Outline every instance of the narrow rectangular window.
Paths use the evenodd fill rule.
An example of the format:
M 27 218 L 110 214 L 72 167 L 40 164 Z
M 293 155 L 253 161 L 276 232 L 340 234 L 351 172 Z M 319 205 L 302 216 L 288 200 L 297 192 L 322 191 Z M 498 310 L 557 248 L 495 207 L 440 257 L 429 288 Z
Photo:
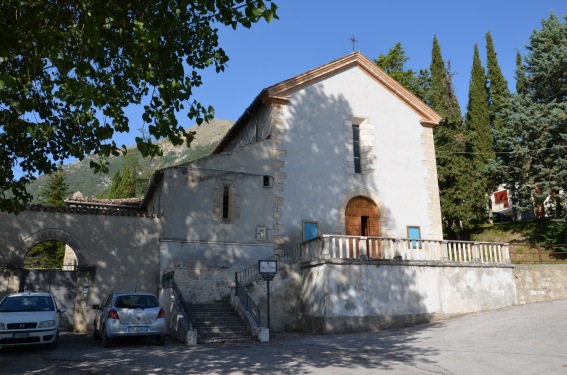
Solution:
M 421 247 L 421 241 L 416 241 L 413 239 L 419 239 L 421 238 L 420 231 L 420 227 L 415 226 L 409 226 L 407 227 L 407 231 L 408 239 L 414 240 L 412 241 L 411 242 L 411 248 L 416 249 L 420 249 Z
M 266 187 L 270 187 L 270 176 L 265 175 L 264 177 L 263 175 L 263 186 Z
M 354 165 L 355 173 L 361 173 L 361 169 L 360 148 L 360 129 L 358 125 L 354 125 L 352 126 L 353 136 L 353 147 L 354 161 Z
M 223 186 L 223 191 L 222 210 L 222 218 L 224 219 L 228 219 L 229 217 L 229 186 Z

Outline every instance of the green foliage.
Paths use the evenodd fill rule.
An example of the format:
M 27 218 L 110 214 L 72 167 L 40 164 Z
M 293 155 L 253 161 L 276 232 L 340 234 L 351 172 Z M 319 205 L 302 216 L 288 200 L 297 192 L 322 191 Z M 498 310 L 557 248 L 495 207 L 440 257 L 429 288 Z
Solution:
M 497 55 L 494 46 L 491 34 L 487 32 L 485 39 L 486 39 L 487 61 L 487 77 L 489 106 L 490 120 L 494 127 L 494 131 L 497 137 L 502 132 L 504 127 L 506 127 L 506 119 L 502 116 L 509 106 L 510 98 L 510 93 L 507 82 L 503 75 L 497 59 Z M 496 144 L 497 150 L 498 148 L 498 144 Z
M 63 267 L 63 263 L 65 252 L 65 243 L 57 241 L 47 241 L 37 245 L 29 251 L 24 261 L 24 268 L 29 269 L 37 268 L 60 269 Z
M 82 160 L 89 154 L 99 155 L 101 159 L 90 159 L 90 166 L 96 171 L 108 172 L 107 157 L 119 155 L 124 148 L 111 140 L 115 132 L 129 132 L 130 123 L 124 112 L 127 106 L 144 104 L 141 119 L 149 137 L 137 137 L 136 144 L 143 157 L 161 155 L 160 146 L 152 141 L 167 138 L 175 145 L 191 143 L 192 137 L 178 122 L 176 114 L 180 111 L 199 124 L 214 117 L 214 109 L 191 99 L 194 88 L 202 84 L 200 70 L 213 66 L 218 73 L 224 70 L 228 57 L 219 45 L 218 25 L 249 27 L 262 19 L 270 22 L 276 15 L 277 6 L 270 0 L 158 0 L 146 2 L 128 0 L 86 1 L 31 1 L 5 0 L 0 6 L 3 41 L 0 45 L 0 181 L 0 210 L 18 213 L 31 198 L 25 187 L 37 175 L 48 174 L 56 170 L 59 162 L 71 158 Z M 21 177 L 14 174 L 15 168 L 22 172 Z
M 455 94 L 452 82 L 452 76 L 450 70 L 450 64 L 445 65 L 441 52 L 440 46 L 436 37 L 434 37 L 432 51 L 432 59 L 430 67 L 429 89 L 427 93 L 426 100 L 427 104 L 437 111 L 440 115 L 444 117 L 446 123 L 461 130 L 461 111 L 458 100 Z
M 563 208 L 566 203 L 567 177 L 567 77 L 564 70 L 567 65 L 567 22 L 561 22 L 553 13 L 548 19 L 542 21 L 543 29 L 534 31 L 527 46 L 528 54 L 525 59 L 526 89 L 512 96 L 511 105 L 506 114 L 508 129 L 501 141 L 510 152 L 510 162 L 501 164 L 501 170 L 508 186 L 513 186 L 517 193 L 515 207 L 521 212 L 527 212 L 541 218 L 545 216 L 560 217 L 567 215 L 567 211 Z
M 427 103 L 441 115 L 445 118 L 434 130 L 434 138 L 436 150 L 438 177 L 443 225 L 444 237 L 450 239 L 458 239 L 478 221 L 478 214 L 473 205 L 476 201 L 474 196 L 477 177 L 471 170 L 471 162 L 465 153 L 467 144 L 466 131 L 461 119 L 461 110 L 454 91 L 449 65 L 445 66 L 441 53 L 441 49 L 435 36 L 433 41 L 432 60 L 430 67 L 430 88 L 426 95 Z
M 491 125 L 488 103 L 489 104 L 488 96 L 487 81 L 484 68 L 481 63 L 478 47 L 475 45 L 469 90 L 466 119 L 466 124 L 468 136 L 469 144 L 468 150 L 476 161 L 481 172 L 485 169 L 486 164 L 495 156 L 493 149 L 494 141 Z
M 112 156 L 106 159 L 110 174 L 94 174 L 89 167 L 89 160 L 94 159 L 95 155 L 86 157 L 83 161 L 76 162 L 63 167 L 66 172 L 66 179 L 73 193 L 79 191 L 86 197 L 95 197 L 101 199 L 109 198 L 109 189 L 112 182 L 112 177 L 117 170 L 121 170 L 125 164 L 124 159 L 127 157 L 136 159 L 139 163 L 136 185 L 136 196 L 141 197 L 145 194 L 150 178 L 156 170 L 189 162 L 209 155 L 217 144 L 220 138 L 230 127 L 234 123 L 226 120 L 213 119 L 209 122 L 195 128 L 197 133 L 190 149 L 184 145 L 173 147 L 168 140 L 159 141 L 160 147 L 167 151 L 162 157 L 142 158 L 138 150 L 134 147 L 128 147 L 127 155 Z M 34 203 L 38 203 L 37 198 L 38 187 L 43 184 L 47 176 L 41 176 L 29 185 L 28 191 L 34 195 Z
M 420 98 L 424 98 L 427 84 L 427 71 L 420 71 L 420 74 L 418 75 L 410 69 L 406 71 L 403 67 L 409 58 L 405 56 L 405 51 L 399 41 L 389 50 L 387 55 L 380 54 L 378 58 L 374 59 L 375 64 L 410 91 Z
M 567 226 L 565 220 L 559 219 L 541 219 L 537 220 L 530 220 L 502 223 L 481 225 L 474 228 L 470 231 L 469 239 L 475 241 L 494 242 L 548 244 L 567 244 Z
M 123 171 L 121 180 L 119 185 L 117 189 L 117 194 L 116 198 L 128 198 L 135 197 L 136 189 L 136 182 L 135 173 L 132 169 L 131 171 L 129 166 L 125 166 Z
M 541 243 L 550 244 L 567 244 L 567 223 L 564 219 L 562 220 L 551 220 L 547 228 L 547 230 L 540 233 L 539 238 L 537 238 L 537 242 Z M 562 251 L 566 251 L 563 248 Z
M 115 199 L 119 198 L 118 194 L 119 187 L 121 184 L 122 177 L 119 169 L 117 169 L 114 173 L 111 184 L 109 189 L 108 198 L 111 199 Z
M 42 204 L 54 207 L 62 207 L 64 204 L 64 200 L 69 196 L 69 186 L 66 181 L 66 172 L 62 169 L 58 169 L 47 177 L 44 183 L 40 188 L 38 194 L 38 201 Z
M 466 118 L 466 124 L 467 144 L 465 157 L 468 161 L 469 169 L 468 174 L 474 178 L 470 179 L 470 184 L 467 188 L 467 198 L 466 205 L 469 210 L 469 218 L 476 223 L 486 222 L 488 218 L 488 196 L 493 190 L 493 186 L 488 182 L 487 169 L 490 160 L 494 159 L 494 153 L 493 149 L 494 139 L 489 115 L 487 81 L 484 68 L 481 63 L 478 47 L 476 44 L 474 50 Z
M 551 14 L 549 18 L 542 20 L 542 29 L 534 31 L 527 46 L 528 53 L 525 60 L 525 71 L 528 77 L 528 90 L 536 102 L 550 103 L 554 101 L 559 102 L 565 102 L 567 99 L 567 76 L 564 69 L 567 65 L 567 23 L 565 22 L 566 16 L 563 22 L 554 14 Z
M 527 79 L 524 68 L 521 54 L 517 51 L 516 60 L 516 69 L 515 73 L 516 85 L 516 92 L 519 94 L 526 94 L 527 92 Z

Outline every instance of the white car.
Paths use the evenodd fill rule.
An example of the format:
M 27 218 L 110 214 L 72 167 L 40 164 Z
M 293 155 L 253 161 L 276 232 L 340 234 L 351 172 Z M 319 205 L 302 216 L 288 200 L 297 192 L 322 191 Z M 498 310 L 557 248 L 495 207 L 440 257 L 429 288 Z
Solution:
M 110 347 L 115 339 L 119 337 L 145 336 L 155 339 L 155 343 L 160 346 L 165 343 L 166 333 L 165 313 L 163 308 L 160 307 L 159 302 L 155 295 L 145 292 L 124 292 L 120 293 L 112 293 L 107 296 L 101 305 L 93 305 L 93 309 L 97 310 L 94 322 L 94 338 L 98 339 L 102 338 L 103 343 L 103 347 Z
M 31 345 L 46 345 L 50 348 L 54 349 L 58 344 L 59 338 L 59 314 L 65 312 L 67 309 L 58 309 L 55 301 L 53 297 L 50 293 L 15 293 L 5 296 L 0 303 L 0 347 Z

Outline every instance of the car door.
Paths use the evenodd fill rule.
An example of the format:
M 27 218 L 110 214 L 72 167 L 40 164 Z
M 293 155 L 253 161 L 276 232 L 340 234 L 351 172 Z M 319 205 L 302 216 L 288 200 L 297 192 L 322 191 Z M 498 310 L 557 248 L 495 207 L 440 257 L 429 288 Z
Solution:
M 102 328 L 102 324 L 105 316 L 107 316 L 109 307 L 113 297 L 113 294 L 109 294 L 102 302 L 98 311 L 95 318 L 95 329 L 99 332 L 101 332 Z

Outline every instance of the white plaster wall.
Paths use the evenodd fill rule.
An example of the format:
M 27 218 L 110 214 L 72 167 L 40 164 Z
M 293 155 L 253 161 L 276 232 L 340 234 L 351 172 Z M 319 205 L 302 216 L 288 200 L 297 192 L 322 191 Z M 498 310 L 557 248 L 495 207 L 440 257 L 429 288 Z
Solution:
M 265 259 L 273 255 L 273 183 L 270 141 L 263 141 L 235 149 L 230 152 L 216 155 L 187 164 L 182 167 L 165 170 L 161 194 L 162 207 L 161 211 L 164 229 L 160 239 L 160 269 L 162 273 L 174 269 L 176 280 L 188 299 L 195 302 L 211 302 L 229 294 L 234 282 L 234 272 L 243 270 L 257 263 L 258 259 Z M 230 219 L 222 219 L 222 184 L 230 184 Z M 257 226 L 265 226 L 267 237 L 263 240 L 256 238 Z M 264 175 L 270 178 L 270 186 L 263 187 Z
M 515 286 L 512 268 L 459 267 L 442 266 L 343 265 L 324 264 L 310 269 L 304 275 L 303 292 L 305 316 L 330 318 L 343 317 L 352 317 L 391 316 L 413 314 L 429 314 L 456 315 L 491 310 L 511 306 L 515 303 Z
M 407 226 L 421 226 L 422 238 L 431 238 L 440 231 L 433 227 L 428 207 L 429 197 L 424 183 L 428 172 L 424 167 L 425 148 L 422 142 L 422 132 L 427 131 L 420 123 L 421 117 L 409 107 L 359 69 L 353 68 L 291 94 L 291 101 L 284 111 L 285 137 L 280 148 L 286 151 L 283 172 L 287 175 L 282 194 L 284 201 L 280 223 L 285 226 L 285 234 L 291 244 L 300 241 L 302 220 L 319 221 L 320 233 L 334 233 L 338 222 L 338 204 L 342 196 L 355 187 L 363 187 L 376 193 L 387 207 L 390 220 L 382 235 L 401 237 L 407 237 Z M 352 116 L 364 117 L 374 127 L 375 171 L 371 174 L 354 175 L 347 172 L 353 160 L 347 160 L 345 129 L 345 120 L 349 120 Z
M 273 227 L 273 207 L 272 203 L 273 187 L 263 187 L 263 176 L 272 176 L 271 144 L 268 140 L 235 150 L 231 153 L 221 154 L 199 160 L 184 166 L 188 169 L 174 168 L 166 170 L 161 191 L 162 213 L 164 222 L 164 230 L 161 238 L 167 240 L 212 243 L 231 243 L 261 245 L 270 241 L 270 229 L 266 241 L 256 240 L 256 227 L 262 225 L 269 229 Z M 222 181 L 228 182 L 233 186 L 232 207 L 237 214 L 229 221 L 225 221 L 213 215 L 215 207 L 214 190 L 220 188 Z
M 22 242 L 39 233 L 55 230 L 67 233 L 72 241 L 81 245 L 83 251 L 77 255 L 79 267 L 93 266 L 97 268 L 93 281 L 78 280 L 79 286 L 89 286 L 87 297 L 77 295 L 75 310 L 75 329 L 81 331 L 92 329 L 91 324 L 93 316 L 92 305 L 100 303 L 108 293 L 115 291 L 139 289 L 158 294 L 160 282 L 159 259 L 159 234 L 161 230 L 160 219 L 129 216 L 96 215 L 39 211 L 24 211 L 17 215 L 0 213 L 0 263 L 15 261 L 22 262 L 26 255 L 22 250 Z

